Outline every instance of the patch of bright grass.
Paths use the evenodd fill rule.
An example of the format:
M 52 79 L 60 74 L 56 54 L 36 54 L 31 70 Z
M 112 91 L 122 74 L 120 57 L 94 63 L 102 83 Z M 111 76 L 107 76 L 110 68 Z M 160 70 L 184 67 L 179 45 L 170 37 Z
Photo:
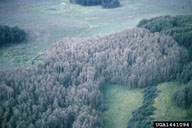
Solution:
M 141 93 L 141 89 L 129 89 L 123 86 L 117 85 L 105 85 L 102 91 L 104 96 L 104 103 L 106 107 L 106 110 L 103 112 L 102 117 L 102 118 L 104 122 L 104 128 L 127 128 L 128 121 L 130 120 L 132 116 L 132 112 L 136 109 L 142 105 L 143 98 L 143 94 Z
M 159 95 L 155 100 L 154 106 L 156 109 L 153 116 L 154 117 L 156 121 L 188 121 L 192 121 L 192 119 L 190 119 L 186 117 L 187 111 L 188 110 L 177 107 L 173 102 L 172 99 L 173 92 L 174 93 L 179 86 L 179 83 L 174 82 L 170 82 L 168 83 L 164 83 L 157 86 L 157 89 L 161 91 L 159 94 Z

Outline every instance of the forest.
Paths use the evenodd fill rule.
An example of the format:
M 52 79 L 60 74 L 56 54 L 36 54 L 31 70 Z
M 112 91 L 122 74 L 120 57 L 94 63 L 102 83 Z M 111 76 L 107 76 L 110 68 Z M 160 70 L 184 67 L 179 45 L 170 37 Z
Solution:
M 175 41 L 177 41 L 179 45 L 184 47 L 189 50 L 191 56 L 192 54 L 192 34 L 192 16 L 190 15 L 186 15 L 182 16 L 183 15 L 179 16 L 162 16 L 149 19 L 150 20 L 145 19 L 141 20 L 137 26 L 138 27 L 146 28 L 147 29 L 151 32 L 159 32 L 164 34 L 169 35 L 173 37 Z
M 70 0 L 71 3 L 73 3 L 85 6 L 91 6 L 100 5 L 104 8 L 115 8 L 120 6 L 120 4 L 119 0 Z
M 25 35 L 27 35 L 25 31 L 20 29 L 21 28 L 15 27 L 4 26 L 0 25 L 0 46 L 2 46 L 6 44 L 15 43 L 20 43 L 26 40 L 27 36 Z
M 0 80 L 0 128 L 151 128 L 153 125 L 153 121 L 162 121 L 166 119 L 170 121 L 185 120 L 192 120 L 192 14 L 191 1 L 169 0 L 157 0 L 153 1 L 147 0 L 77 0 L 10 0 L 0 1 L 0 47 Z M 5 46 L 8 44 L 17 44 L 7 47 Z M 148 19 L 144 19 L 152 16 L 158 16 Z M 175 109 L 166 115 L 170 109 Z M 163 116 L 167 118 L 159 118 Z
M 189 108 L 188 113 L 188 114 L 191 118 L 192 112 L 192 65 L 192 56 L 191 58 L 192 52 L 192 16 L 190 15 L 191 16 L 185 15 L 187 16 L 163 16 L 157 17 L 150 19 L 145 19 L 141 20 L 137 26 L 140 27 L 148 29 L 151 32 L 159 32 L 163 34 L 170 35 L 175 40 L 176 40 L 181 47 L 185 47 L 188 50 L 189 54 L 189 58 L 187 62 L 183 67 L 183 68 L 177 75 L 177 76 L 176 80 L 183 84 L 182 85 L 182 86 L 178 88 L 176 92 L 174 92 L 173 96 L 173 100 L 177 106 L 181 107 L 182 108 Z
M 135 28 L 137 29 L 127 30 L 109 35 L 103 36 L 97 36 L 83 39 L 79 38 L 67 38 L 54 45 L 47 56 L 47 58 L 44 62 L 33 67 L 23 68 L 12 70 L 5 70 L 0 73 L 0 85 L 1 83 L 0 96 L 1 100 L 0 111 L 1 115 L 0 119 L 2 128 L 13 127 L 25 127 L 29 126 L 31 128 L 56 128 L 60 127 L 69 128 L 97 128 L 102 127 L 102 120 L 100 120 L 100 115 L 103 110 L 102 99 L 102 95 L 100 89 L 104 83 L 119 83 L 130 88 L 141 88 L 155 85 L 160 82 L 170 81 L 176 79 L 176 74 L 180 72 L 185 63 L 185 59 L 188 55 L 187 50 L 179 46 L 171 37 L 157 33 L 151 33 L 145 29 Z M 145 100 L 144 104 L 148 104 Z

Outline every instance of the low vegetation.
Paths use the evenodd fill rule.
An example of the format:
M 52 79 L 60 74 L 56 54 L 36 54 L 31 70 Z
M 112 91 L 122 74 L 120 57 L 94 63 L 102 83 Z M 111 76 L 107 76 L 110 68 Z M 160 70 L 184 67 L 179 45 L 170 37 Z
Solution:
M 26 40 L 26 35 L 25 31 L 20 29 L 17 27 L 1 26 L 0 24 L 0 46 L 2 46 L 6 44 L 15 43 L 20 43 Z
M 156 33 L 154 34 L 144 29 L 133 29 L 109 35 L 82 39 L 78 38 L 67 38 L 58 43 L 55 44 L 49 52 L 46 60 L 42 63 L 35 66 L 13 70 L 0 71 L 0 124 L 2 128 L 12 127 L 47 128 L 78 128 L 82 127 L 87 128 L 101 128 L 103 124 L 101 119 L 102 105 L 102 95 L 100 89 L 104 83 L 117 84 L 117 83 L 125 86 L 129 88 L 141 88 L 154 85 L 160 82 L 169 81 L 175 79 L 177 74 L 182 68 L 185 56 L 188 56 L 186 50 L 178 46 L 176 42 L 170 37 Z M 154 109 L 152 108 L 144 108 L 147 109 Z
M 178 107 L 172 99 L 173 99 L 173 95 L 175 91 L 181 88 L 180 84 L 175 82 L 170 82 L 168 83 L 159 84 L 157 87 L 157 88 L 160 92 L 158 97 L 155 100 L 154 104 L 153 106 L 157 109 L 154 111 L 154 115 L 151 117 L 155 119 L 155 121 L 181 121 L 179 120 L 186 121 L 192 121 L 192 117 L 189 116 L 189 114 L 190 108 L 186 109 L 179 107 Z M 177 93 L 178 96 L 181 94 Z M 182 93 L 181 91 L 180 93 Z
M 120 6 L 120 4 L 119 0 L 70 0 L 71 3 L 73 3 L 85 6 L 91 6 L 100 5 L 104 8 L 115 8 Z
M 141 89 L 128 89 L 127 87 L 119 85 L 105 85 L 102 90 L 103 98 L 103 102 L 102 102 L 105 107 L 105 109 L 102 113 L 102 115 L 101 117 L 104 123 L 103 128 L 127 128 L 127 121 L 131 119 L 133 111 L 142 105 L 143 97 L 143 93 L 142 95 Z

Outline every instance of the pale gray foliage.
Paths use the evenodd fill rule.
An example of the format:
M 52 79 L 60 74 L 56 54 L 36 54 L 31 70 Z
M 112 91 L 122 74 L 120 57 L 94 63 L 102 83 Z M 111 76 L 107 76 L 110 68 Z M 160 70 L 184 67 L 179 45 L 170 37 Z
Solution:
M 100 119 L 100 114 L 102 110 L 102 96 L 100 90 L 101 86 L 105 83 L 117 83 L 131 88 L 136 87 L 140 88 L 154 85 L 160 82 L 167 81 L 174 79 L 177 73 L 181 70 L 184 57 L 188 56 L 186 50 L 178 46 L 176 42 L 170 37 L 157 33 L 153 34 L 144 29 L 133 29 L 104 36 L 97 36 L 83 39 L 79 38 L 68 38 L 64 39 L 60 42 L 55 44 L 50 51 L 45 62 L 36 66 L 25 69 L 19 69 L 6 71 L 2 71 L 0 74 L 0 124 L 2 128 L 12 127 L 23 128 L 21 127 L 40 128 L 98 128 L 102 127 L 102 122 Z

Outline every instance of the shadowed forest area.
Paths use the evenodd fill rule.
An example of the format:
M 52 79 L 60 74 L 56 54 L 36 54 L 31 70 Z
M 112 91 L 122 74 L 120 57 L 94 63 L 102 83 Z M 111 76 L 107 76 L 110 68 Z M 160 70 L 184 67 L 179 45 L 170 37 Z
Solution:
M 27 37 L 26 38 L 26 34 L 25 31 L 20 29 L 17 27 L 10 28 L 9 26 L 1 26 L 0 24 L 0 46 L 7 45 L 5 44 L 12 43 L 17 43 L 25 41 Z
M 170 6 L 164 0 L 152 2 L 150 1 L 96 0 L 44 1 L 38 1 L 19 2 L 13 1 L 12 5 L 3 1 L 4 5 L 0 3 L 0 47 L 0 60 L 1 64 L 0 77 L 0 128 L 111 128 L 149 128 L 153 126 L 153 121 L 159 121 L 192 120 L 192 21 L 192 16 L 186 14 L 191 14 L 190 0 L 183 4 L 176 0 L 170 0 Z M 19 67 L 15 65 L 16 58 L 20 58 Z M 34 22 L 29 22 L 32 16 L 34 16 Z M 9 62 L 14 65 L 5 67 Z M 153 8 L 158 3 L 158 8 Z M 150 8 L 151 12 L 145 11 Z M 27 62 L 25 66 L 23 59 Z M 14 17 L 16 20 L 9 20 Z M 13 12 L 17 14 L 12 16 Z M 40 57 L 44 58 L 38 61 Z M 97 6 L 92 5 L 100 5 L 103 7 Z M 153 9 L 155 13 L 151 13 Z M 157 14 L 161 10 L 165 10 L 163 11 Z M 146 16 L 147 19 L 142 19 Z
M 179 45 L 184 47 L 189 50 L 191 56 L 192 50 L 192 30 L 192 16 L 173 16 L 175 17 L 167 16 L 159 16 L 161 17 L 157 17 L 147 20 L 145 19 L 140 21 L 138 25 L 136 26 L 148 29 L 149 31 L 154 33 L 155 32 L 159 32 L 168 35 L 172 36 L 178 43 Z

